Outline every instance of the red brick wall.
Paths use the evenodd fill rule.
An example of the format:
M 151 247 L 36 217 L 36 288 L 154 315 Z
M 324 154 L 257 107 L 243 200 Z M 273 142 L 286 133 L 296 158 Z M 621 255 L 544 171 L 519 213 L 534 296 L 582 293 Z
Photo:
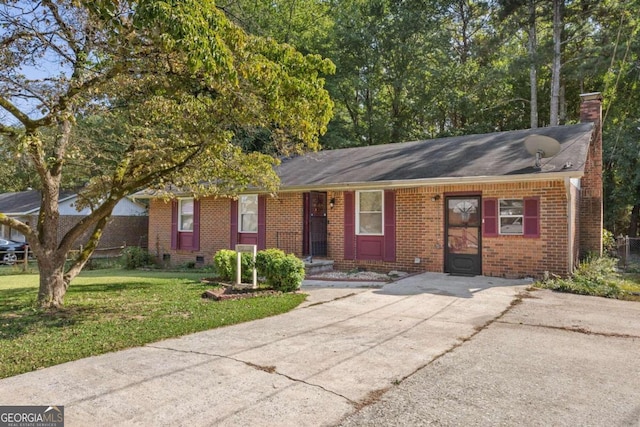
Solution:
M 602 254 L 603 203 L 602 164 L 602 135 L 601 122 L 602 98 L 600 94 L 589 94 L 582 96 L 580 116 L 582 122 L 595 122 L 595 131 L 589 149 L 585 169 L 585 174 L 581 181 L 580 210 L 579 218 L 581 231 L 580 236 L 580 252 L 581 256 L 591 253 Z
M 506 184 L 485 186 L 483 190 L 483 197 L 509 198 L 540 197 L 540 238 L 526 238 L 522 236 L 501 236 L 483 239 L 483 274 L 491 276 L 518 277 L 525 276 L 541 277 L 546 271 L 563 276 L 569 274 L 569 234 L 567 218 L 567 199 L 565 186 L 563 180 L 553 181 L 522 183 L 511 185 Z
M 538 182 L 431 186 L 396 190 L 396 262 L 355 260 L 343 261 L 344 225 L 344 193 L 329 191 L 327 197 L 336 199 L 334 207 L 328 209 L 328 258 L 335 261 L 335 268 L 343 270 L 358 268 L 387 272 L 393 270 L 412 272 L 429 271 L 442 272 L 444 268 L 444 193 L 471 192 L 494 198 L 540 197 L 540 238 L 526 238 L 522 236 L 501 236 L 482 239 L 483 275 L 508 277 L 541 276 L 547 271 L 566 276 L 569 268 L 569 252 L 566 191 L 563 180 Z M 205 257 L 205 263 L 210 264 L 216 250 L 229 247 L 229 200 L 206 198 L 201 202 L 201 250 L 197 252 L 189 251 L 174 251 L 170 250 L 171 205 L 160 200 L 151 200 L 149 223 L 149 249 L 161 259 L 163 254 L 171 254 L 171 264 L 177 264 L 192 261 L 199 255 Z M 269 198 L 266 205 L 267 247 L 279 247 L 287 252 L 302 256 L 303 200 L 302 193 L 281 193 L 275 198 Z M 436 195 L 440 196 L 436 201 L 432 200 Z
M 267 248 L 278 248 L 287 253 L 292 253 L 299 257 L 302 257 L 303 243 L 303 197 L 301 193 L 281 193 L 275 198 L 268 198 L 266 205 L 266 222 L 267 226 L 266 235 L 266 244 Z
M 342 226 L 343 204 L 343 192 L 329 193 L 329 197 L 336 197 L 336 206 L 329 214 L 329 258 L 334 260 L 337 269 L 363 268 L 387 272 L 394 269 L 410 272 L 430 271 L 439 272 L 444 270 L 444 193 L 473 192 L 481 193 L 483 197 L 500 198 L 540 197 L 541 232 L 540 238 L 526 238 L 522 236 L 501 236 L 482 239 L 483 275 L 509 277 L 541 276 L 547 271 L 561 275 L 568 274 L 569 258 L 566 192 L 563 181 L 545 181 L 545 182 L 434 186 L 396 190 L 397 233 L 396 237 L 397 257 L 395 263 L 376 261 L 342 261 L 343 230 Z M 436 194 L 440 196 L 438 200 L 431 201 Z
M 177 265 L 189 262 L 196 262 L 196 256 L 203 256 L 205 264 L 211 264 L 215 253 L 219 250 L 229 248 L 230 234 L 230 203 L 228 199 L 203 198 L 201 202 L 200 225 L 200 251 L 182 250 L 171 250 L 171 203 L 158 199 L 152 199 L 149 211 L 149 251 L 158 258 L 161 263 L 165 254 L 170 255 L 170 260 L 165 264 Z
M 100 249 L 114 248 L 124 246 L 138 246 L 147 247 L 148 216 L 112 216 L 105 228 L 95 255 L 100 255 Z M 61 240 L 64 235 L 83 217 L 80 216 L 61 216 L 58 231 L 58 239 Z M 74 246 L 75 249 L 86 243 L 90 235 L 90 230 L 81 237 Z M 38 218 L 34 217 L 34 224 Z

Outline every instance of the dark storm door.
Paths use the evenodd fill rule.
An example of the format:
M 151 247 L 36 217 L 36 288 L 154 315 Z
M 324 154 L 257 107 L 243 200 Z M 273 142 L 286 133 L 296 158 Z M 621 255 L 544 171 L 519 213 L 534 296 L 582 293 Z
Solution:
M 445 254 L 445 271 L 451 274 L 468 275 L 478 275 L 482 274 L 481 257 L 481 214 L 480 209 L 481 205 L 479 196 L 451 196 L 446 198 L 446 214 L 445 233 L 446 237 Z
M 304 247 L 306 255 L 327 257 L 327 192 L 310 192 L 306 198 L 305 208 Z

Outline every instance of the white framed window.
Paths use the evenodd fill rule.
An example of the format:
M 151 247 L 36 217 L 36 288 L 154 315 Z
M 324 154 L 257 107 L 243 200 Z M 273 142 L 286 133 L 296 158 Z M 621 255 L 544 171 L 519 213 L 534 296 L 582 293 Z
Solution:
M 499 234 L 504 235 L 524 235 L 524 230 L 523 224 L 524 220 L 524 199 L 499 199 Z
M 384 235 L 383 231 L 384 217 L 383 219 L 384 193 L 382 190 L 368 190 L 366 191 L 358 191 L 356 194 L 356 229 L 358 235 Z
M 179 213 L 178 223 L 179 227 L 179 231 L 184 232 L 189 232 L 193 231 L 194 219 L 194 198 L 189 198 L 187 199 L 179 199 L 178 213 Z
M 258 233 L 258 195 L 240 195 L 238 202 L 238 231 L 242 233 Z

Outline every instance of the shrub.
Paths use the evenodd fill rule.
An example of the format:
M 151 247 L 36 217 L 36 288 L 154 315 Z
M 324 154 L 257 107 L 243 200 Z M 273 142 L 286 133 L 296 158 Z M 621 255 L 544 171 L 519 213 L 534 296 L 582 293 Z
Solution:
M 626 292 L 619 287 L 620 279 L 616 270 L 616 260 L 608 257 L 595 257 L 589 258 L 582 262 L 571 277 L 566 279 L 559 278 L 546 281 L 542 284 L 542 287 L 559 291 L 586 295 L 601 296 L 611 298 L 621 298 Z
M 265 273 L 267 284 L 277 290 L 284 292 L 291 292 L 299 289 L 305 276 L 305 272 L 304 263 L 294 255 L 290 254 L 282 257 L 277 256 L 271 257 L 271 262 Z
M 194 261 L 188 261 L 180 265 L 181 270 L 182 269 L 195 269 L 196 267 L 196 262 Z
M 217 252 L 214 256 L 214 264 L 218 274 L 222 280 L 231 281 L 235 281 L 237 272 L 237 252 L 232 250 L 222 249 Z M 252 255 L 248 253 L 241 253 L 241 264 L 242 282 L 250 282 L 254 279 L 252 275 L 253 269 L 253 264 Z
M 214 256 L 214 263 L 217 273 L 222 280 L 231 280 L 235 277 L 234 270 L 235 272 L 234 263 L 236 258 L 236 252 L 231 250 L 223 249 L 216 252 Z
M 305 276 L 304 263 L 294 255 L 286 255 L 282 250 L 276 249 L 265 249 L 257 252 L 255 264 L 259 276 L 264 277 L 267 285 L 277 290 L 284 292 L 290 292 L 299 289 Z M 235 281 L 236 277 L 237 254 L 235 251 L 223 249 L 217 252 L 214 256 L 214 263 L 217 273 L 222 280 Z M 251 254 L 247 253 L 242 253 L 242 278 L 243 282 L 252 282 L 252 270 L 253 266 Z
M 271 269 L 276 259 L 283 258 L 287 256 L 282 250 L 278 249 L 267 249 L 259 251 L 256 256 L 256 267 L 258 271 L 258 276 L 268 277 L 271 273 Z
M 133 246 L 129 246 L 124 249 L 122 253 L 122 257 L 123 263 L 125 269 L 134 269 L 149 265 L 153 263 L 152 257 L 147 250 L 139 247 Z
M 602 232 L 603 242 L 603 249 L 605 253 L 609 256 L 616 257 L 617 255 L 617 243 L 615 238 L 612 232 L 603 228 Z

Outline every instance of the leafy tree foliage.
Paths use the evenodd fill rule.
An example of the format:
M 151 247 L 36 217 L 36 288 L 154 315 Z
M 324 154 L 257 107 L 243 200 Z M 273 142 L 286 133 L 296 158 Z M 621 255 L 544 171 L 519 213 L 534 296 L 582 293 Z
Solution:
M 638 0 L 557 0 L 561 13 L 556 41 L 560 42 L 556 85 L 552 89 L 552 65 L 554 57 L 553 2 L 537 0 L 377 0 L 373 1 L 345 0 L 338 3 L 324 0 L 236 0 L 264 19 L 244 19 L 248 22 L 260 22 L 259 28 L 249 25 L 248 30 L 294 44 L 301 51 L 320 53 L 334 61 L 338 71 L 327 79 L 327 87 L 335 103 L 335 114 L 320 142 L 327 148 L 396 142 L 455 134 L 479 133 L 550 125 L 552 117 L 560 124 L 577 122 L 580 93 L 599 91 L 604 93 L 605 217 L 605 226 L 618 233 L 635 233 L 637 220 L 640 215 L 640 190 L 637 165 L 640 111 L 638 63 L 640 54 L 639 37 Z
M 8 0 L 0 5 L 0 106 L 5 121 L 0 126 L 3 153 L 25 158 L 42 191 L 42 204 L 37 225 L 32 226 L 0 214 L 0 222 L 24 233 L 38 258 L 40 274 L 39 302 L 43 307 L 61 306 L 65 291 L 93 252 L 116 203 L 123 197 L 144 188 L 166 189 L 169 185 L 199 194 L 232 195 L 252 184 L 271 191 L 277 187 L 274 157 L 240 146 L 236 133 L 270 128 L 269 143 L 273 154 L 288 154 L 318 148 L 318 135 L 325 131 L 333 107 L 320 75 L 334 71 L 332 63 L 316 55 L 303 55 L 290 46 L 246 33 L 231 21 L 211 0 L 86 0 L 45 0 L 36 3 Z M 94 209 L 58 241 L 58 194 L 64 183 L 82 184 L 81 199 Z M 88 231 L 92 235 L 81 254 L 65 269 L 65 261 L 76 240 Z

